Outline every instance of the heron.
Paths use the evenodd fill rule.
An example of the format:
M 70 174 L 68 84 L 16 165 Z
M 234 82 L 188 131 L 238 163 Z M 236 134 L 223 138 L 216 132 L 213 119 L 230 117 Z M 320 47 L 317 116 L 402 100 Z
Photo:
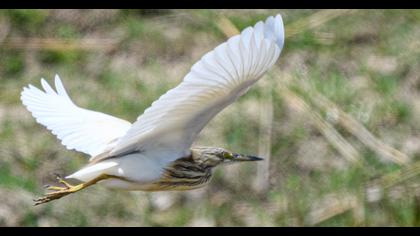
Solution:
M 213 168 L 222 164 L 264 160 L 257 156 L 241 154 L 220 147 L 192 146 L 197 136 L 210 120 L 239 97 L 247 92 L 278 60 L 284 44 L 284 28 L 282 18 L 280 13 L 248 27 L 207 53 L 193 65 L 180 84 L 166 92 L 155 101 L 132 123 L 107 114 L 82 108 L 76 105 L 67 93 L 59 76 L 56 74 L 54 80 L 55 90 L 42 78 L 41 82 L 42 90 L 30 84 L 24 87 L 21 93 L 21 102 L 38 122 L 53 133 L 67 149 L 81 152 L 90 156 L 87 164 L 72 174 L 63 178 L 57 176 L 57 186 L 46 186 L 46 193 L 41 197 L 34 200 L 36 206 L 79 191 L 97 183 L 109 188 L 132 191 L 177 191 L 197 189 L 206 186 L 211 180 Z M 80 184 L 70 184 L 67 179 L 77 180 Z

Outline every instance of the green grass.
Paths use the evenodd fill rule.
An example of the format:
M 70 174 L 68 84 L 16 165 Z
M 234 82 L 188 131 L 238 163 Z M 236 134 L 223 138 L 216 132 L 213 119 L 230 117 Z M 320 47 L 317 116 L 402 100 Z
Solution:
M 6 165 L 4 163 L 0 169 L 0 186 L 2 186 L 6 188 L 22 188 L 26 190 L 31 192 L 35 191 L 36 187 L 36 185 L 33 180 L 27 179 L 23 179 L 21 176 L 15 175 L 11 172 L 9 167 Z

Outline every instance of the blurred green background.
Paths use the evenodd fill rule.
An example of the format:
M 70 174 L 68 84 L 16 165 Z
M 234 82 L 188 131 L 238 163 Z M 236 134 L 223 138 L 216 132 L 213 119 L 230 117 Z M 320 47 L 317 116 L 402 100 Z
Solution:
M 420 226 L 420 42 L 420 10 L 103 10 L 0 10 L 0 226 L 387 226 Z M 144 193 L 109 190 L 99 185 L 50 203 L 33 208 L 32 200 L 44 192 L 43 185 L 54 182 L 53 173 L 70 174 L 88 162 L 85 155 L 65 149 L 56 138 L 34 120 L 21 104 L 19 98 L 22 87 L 30 83 L 38 87 L 42 77 L 50 81 L 58 73 L 74 102 L 79 106 L 107 113 L 132 121 L 160 95 L 178 84 L 196 61 L 235 32 L 277 13 L 281 13 L 286 27 L 285 47 L 276 66 L 245 95 L 211 121 L 201 134 L 195 144 L 223 147 L 237 152 L 260 155 L 266 158 L 265 162 L 218 167 L 212 182 L 205 188 L 187 192 Z

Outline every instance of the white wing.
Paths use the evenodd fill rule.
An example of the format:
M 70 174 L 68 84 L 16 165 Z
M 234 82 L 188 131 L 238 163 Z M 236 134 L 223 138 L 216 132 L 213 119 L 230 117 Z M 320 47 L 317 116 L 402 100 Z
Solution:
M 253 27 L 248 27 L 239 35 L 233 37 L 202 57 L 202 59 L 192 66 L 191 70 L 179 85 L 162 96 L 156 101 L 139 117 L 132 127 L 117 143 L 115 147 L 108 155 L 115 156 L 134 151 L 141 151 L 150 152 L 155 150 L 169 158 L 175 159 L 188 154 L 191 145 L 197 135 L 214 116 L 248 90 L 250 86 L 254 83 L 277 61 L 284 43 L 284 31 L 281 15 L 270 17 L 264 22 L 259 22 Z
M 129 122 L 106 114 L 85 109 L 79 107 L 74 104 L 66 92 L 58 75 L 55 76 L 55 86 L 57 91 L 54 91 L 44 79 L 41 79 L 41 83 L 45 92 L 31 85 L 24 87 L 21 96 L 21 101 L 33 115 L 37 122 L 47 127 L 53 134 L 57 136 L 68 149 L 74 149 L 94 156 L 106 150 L 109 146 L 111 142 L 116 140 L 125 134 L 131 126 Z

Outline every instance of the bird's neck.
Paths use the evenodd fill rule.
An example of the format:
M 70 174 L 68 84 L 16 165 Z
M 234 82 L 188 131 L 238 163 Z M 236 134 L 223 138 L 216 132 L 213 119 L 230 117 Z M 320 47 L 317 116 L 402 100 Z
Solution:
M 206 166 L 201 162 L 197 162 L 192 156 L 188 156 L 188 157 L 179 158 L 173 162 L 168 166 L 165 169 L 168 174 L 174 178 L 192 178 L 192 179 L 199 176 L 204 176 L 211 175 L 211 168 L 210 168 Z

